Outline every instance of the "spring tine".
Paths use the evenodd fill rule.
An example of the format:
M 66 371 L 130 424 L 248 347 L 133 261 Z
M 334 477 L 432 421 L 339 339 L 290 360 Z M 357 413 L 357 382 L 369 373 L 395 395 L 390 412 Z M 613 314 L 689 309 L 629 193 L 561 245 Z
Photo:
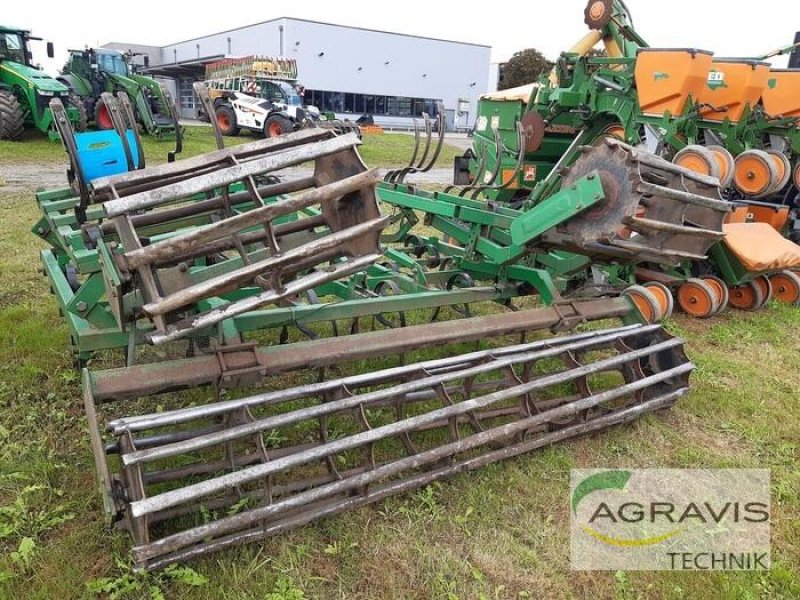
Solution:
M 488 189 L 493 189 L 497 187 L 495 183 L 501 170 L 503 156 L 505 149 L 499 131 L 494 130 L 495 148 L 495 164 L 491 172 L 491 177 L 483 179 L 489 179 L 489 185 L 477 186 L 471 195 L 471 199 L 476 199 L 481 192 Z
M 423 112 L 423 116 L 425 125 L 425 146 L 422 156 L 417 164 L 408 166 L 397 173 L 394 182 L 397 183 L 403 183 L 406 176 L 412 173 L 418 172 L 420 167 L 426 159 L 430 149 L 432 136 L 431 133 L 431 124 L 429 115 Z M 416 129 L 416 120 L 415 122 L 415 131 Z M 417 153 L 415 148 L 415 155 Z
M 444 144 L 446 130 L 445 113 L 444 104 L 440 102 L 441 103 L 437 103 L 437 115 L 438 139 L 436 148 L 427 165 L 419 169 L 418 172 L 428 172 L 435 164 L 439 157 Z
M 522 168 L 525 153 L 524 149 L 525 137 L 524 130 L 519 122 L 516 124 L 517 136 L 517 157 L 515 167 L 510 177 L 504 182 L 497 186 L 482 186 L 475 191 L 471 197 L 473 200 L 477 197 L 479 193 L 489 190 L 503 190 L 510 186 L 516 179 Z
M 474 180 L 475 184 L 473 185 L 466 186 L 462 188 L 458 195 L 462 197 L 471 190 L 475 189 L 476 187 L 480 187 L 480 181 L 482 181 L 487 171 L 486 166 L 488 162 L 488 147 L 484 146 L 481 150 L 481 157 L 476 171 L 476 175 Z
M 426 138 L 425 145 L 423 153 L 416 166 L 415 170 L 420 168 L 424 163 L 430 151 L 432 139 L 432 129 L 431 120 L 429 114 L 423 111 L 423 116 L 425 127 L 425 134 Z
M 397 179 L 402 173 L 408 169 L 413 168 L 413 166 L 416 161 L 420 145 L 420 134 L 418 121 L 414 118 L 414 128 L 415 146 L 408 164 L 404 168 L 391 171 L 386 175 L 385 180 L 389 183 L 398 183 Z

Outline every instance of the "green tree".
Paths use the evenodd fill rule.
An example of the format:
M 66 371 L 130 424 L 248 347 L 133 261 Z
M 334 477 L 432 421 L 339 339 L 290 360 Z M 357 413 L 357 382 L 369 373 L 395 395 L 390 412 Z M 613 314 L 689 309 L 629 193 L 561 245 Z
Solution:
M 551 70 L 554 63 L 546 59 L 542 53 L 535 49 L 531 48 L 514 53 L 510 60 L 500 66 L 500 78 L 498 86 L 500 90 L 511 88 L 535 82 L 540 75 Z

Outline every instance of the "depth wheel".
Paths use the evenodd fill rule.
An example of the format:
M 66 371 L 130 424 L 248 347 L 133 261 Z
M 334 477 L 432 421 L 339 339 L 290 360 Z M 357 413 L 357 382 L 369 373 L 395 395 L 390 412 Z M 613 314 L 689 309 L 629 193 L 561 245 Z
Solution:
M 655 295 L 645 287 L 637 285 L 633 285 L 624 290 L 622 294 L 629 297 L 647 323 L 658 323 L 663 317 L 661 307 Z
M 657 300 L 661 309 L 663 319 L 671 317 L 674 311 L 674 299 L 672 293 L 668 287 L 659 282 L 648 282 L 643 285 Z
M 785 154 L 777 150 L 771 150 L 773 149 L 764 151 L 774 161 L 776 168 L 776 173 L 778 180 L 773 188 L 768 192 L 769 194 L 776 193 L 784 188 L 792 177 L 792 166 Z
M 760 308 L 768 304 L 772 300 L 773 294 L 773 289 L 768 276 L 762 275 L 754 278 L 753 283 L 760 288 L 760 290 L 763 296 L 763 302 L 756 308 Z
M 734 185 L 743 194 L 754 197 L 760 197 L 767 194 L 778 182 L 778 175 L 775 160 L 762 150 L 748 150 L 740 154 L 735 161 Z
M 740 310 L 753 311 L 758 309 L 764 302 L 764 296 L 760 287 L 752 281 L 741 285 L 730 287 L 729 290 L 730 295 L 729 304 L 735 308 Z
M 700 278 L 713 289 L 717 297 L 719 307 L 718 305 L 717 311 L 713 314 L 717 315 L 722 312 L 728 305 L 730 297 L 728 287 L 719 277 L 712 275 L 707 275 Z
M 719 303 L 716 292 L 708 283 L 701 279 L 697 278 L 690 278 L 679 287 L 677 297 L 678 303 L 682 310 L 689 315 L 696 318 L 708 318 L 716 314 L 719 308 Z
M 725 147 L 717 145 L 711 145 L 706 147 L 714 156 L 720 167 L 720 184 L 721 188 L 726 188 L 730 186 L 734 176 L 735 166 L 735 161 L 733 156 Z
M 678 152 L 671 161 L 675 164 L 700 174 L 716 178 L 721 180 L 721 163 L 712 150 L 700 145 L 689 145 Z
M 784 270 L 774 274 L 769 278 L 773 291 L 774 298 L 780 302 L 796 306 L 800 304 L 800 276 L 793 272 Z

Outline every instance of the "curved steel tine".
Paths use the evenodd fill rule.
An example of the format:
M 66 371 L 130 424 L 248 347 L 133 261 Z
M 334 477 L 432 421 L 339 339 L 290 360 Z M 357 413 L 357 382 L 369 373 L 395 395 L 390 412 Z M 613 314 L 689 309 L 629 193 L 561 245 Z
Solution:
M 440 156 L 443 146 L 446 132 L 445 111 L 443 103 L 437 103 L 437 124 L 439 137 L 436 148 L 427 165 L 419 169 L 418 172 L 428 172 L 434 165 Z
M 416 166 L 415 170 L 421 167 L 424 163 L 428 156 L 431 147 L 432 137 L 432 129 L 431 120 L 429 114 L 423 111 L 423 117 L 425 126 L 425 130 L 426 140 L 424 150 L 422 156 Z
M 425 147 L 422 156 L 416 165 L 411 165 L 401 170 L 395 179 L 395 183 L 402 183 L 407 175 L 418 172 L 420 167 L 426 159 L 430 150 L 431 142 L 431 127 L 430 118 L 427 113 L 423 112 L 423 117 L 425 125 L 425 134 L 426 138 Z M 416 148 L 415 150 L 415 156 L 416 154 Z
M 477 192 L 472 197 L 474 200 L 477 195 L 477 193 L 491 189 L 496 190 L 500 190 L 508 188 L 514 180 L 515 181 L 522 168 L 525 153 L 524 149 L 525 141 L 525 135 L 524 130 L 520 122 L 517 122 L 516 128 L 517 132 L 517 158 L 514 170 L 509 178 L 499 186 L 484 186 L 475 191 Z
M 481 150 L 481 157 L 476 171 L 476 175 L 474 181 L 476 185 L 465 186 L 458 195 L 462 197 L 466 195 L 469 191 L 481 186 L 481 181 L 482 181 L 486 171 L 486 165 L 488 161 L 488 150 L 485 145 Z
M 489 186 L 484 185 L 480 186 L 472 193 L 471 198 L 474 199 L 485 189 L 494 186 L 501 169 L 503 156 L 505 148 L 503 144 L 501 135 L 497 129 L 492 132 L 494 133 L 495 147 L 495 164 L 488 178 L 484 177 L 484 181 L 489 182 Z
M 415 143 L 414 150 L 408 164 L 404 168 L 391 171 L 386 175 L 385 180 L 390 183 L 397 183 L 397 177 L 407 169 L 412 168 L 416 160 L 419 150 L 420 134 L 418 121 L 414 118 L 414 129 Z

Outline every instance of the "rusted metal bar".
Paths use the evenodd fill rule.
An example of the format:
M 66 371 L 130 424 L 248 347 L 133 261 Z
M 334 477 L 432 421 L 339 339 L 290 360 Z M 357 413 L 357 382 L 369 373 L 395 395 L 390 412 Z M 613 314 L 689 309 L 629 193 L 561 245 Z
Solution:
M 175 183 L 160 186 L 148 191 L 136 193 L 122 198 L 106 201 L 103 205 L 106 215 L 110 218 L 157 206 L 161 204 L 230 185 L 251 176 L 293 166 L 356 146 L 361 143 L 355 134 L 347 134 L 310 145 L 291 148 L 285 151 L 271 154 L 206 174 Z
M 182 206 L 131 216 L 131 222 L 137 228 L 185 218 L 221 209 L 224 205 L 223 197 L 216 197 L 206 200 L 200 200 Z M 259 188 L 259 193 L 262 197 L 277 196 L 283 194 L 287 194 L 314 187 L 315 183 L 314 177 L 304 177 L 293 180 L 284 181 Z M 229 195 L 230 207 L 234 208 L 240 204 L 253 202 L 248 192 L 238 192 Z M 100 226 L 102 233 L 106 234 L 115 232 L 112 221 L 104 221 Z M 83 227 L 95 227 L 95 224 Z
M 162 553 L 157 541 L 150 545 L 134 547 L 133 551 L 134 559 L 141 569 L 160 570 L 177 561 L 186 561 L 214 552 L 273 536 L 322 518 L 331 516 L 385 499 L 391 496 L 427 486 L 435 481 L 472 471 L 487 465 L 576 437 L 632 421 L 647 413 L 667 409 L 688 391 L 684 388 L 605 416 L 596 418 L 584 424 L 565 427 L 542 436 L 470 459 L 465 459 L 437 469 L 421 473 L 412 477 L 371 488 L 366 494 L 351 496 L 315 509 L 292 514 L 283 519 L 254 526 L 239 533 L 231 534 L 212 541 L 207 534 L 198 544 L 179 550 Z M 358 488 L 358 483 L 369 480 L 372 470 L 353 482 Z
M 363 256 L 334 265 L 329 268 L 313 271 L 309 274 L 287 283 L 278 290 L 273 289 L 232 303 L 223 308 L 210 311 L 199 316 L 189 321 L 168 326 L 165 333 L 156 332 L 148 335 L 148 339 L 155 345 L 159 345 L 171 341 L 185 337 L 193 333 L 232 317 L 259 308 L 264 305 L 301 293 L 305 291 L 363 270 L 375 263 L 382 257 L 379 253 Z M 378 223 L 374 230 L 379 232 L 385 223 Z M 322 240 L 331 240 L 330 236 Z M 315 262 L 320 257 L 315 257 Z
M 155 266 L 162 267 L 173 265 L 196 258 L 209 256 L 235 248 L 237 243 L 231 238 L 225 238 L 214 242 L 195 247 L 184 253 L 173 254 L 166 260 L 154 262 Z M 323 215 L 317 215 L 312 217 L 304 218 L 294 221 L 277 225 L 273 229 L 273 233 L 278 240 L 285 236 L 305 231 L 310 231 L 316 228 L 326 226 L 327 223 Z M 267 235 L 264 231 L 254 231 L 238 235 L 239 241 L 245 245 L 265 242 Z
M 414 379 L 389 389 L 380 390 L 291 412 L 217 432 L 201 435 L 187 441 L 179 441 L 156 448 L 132 452 L 122 457 L 123 465 L 127 466 L 176 456 L 186 452 L 198 450 L 276 428 L 294 424 L 309 418 L 317 418 L 364 404 L 374 405 L 388 398 L 399 394 L 406 395 L 449 383 L 458 378 L 477 377 L 496 370 L 514 366 L 536 359 L 556 357 L 565 352 L 588 351 L 608 343 L 654 331 L 660 327 L 656 326 L 650 329 L 632 328 L 623 332 L 612 330 L 596 336 L 583 337 L 565 344 L 549 344 L 544 347 L 536 343 L 517 347 L 515 353 L 505 358 L 495 356 L 490 350 L 480 354 L 476 365 L 470 366 L 460 363 L 447 372 L 422 378 L 419 374 L 429 372 L 429 368 L 421 367 L 414 369 L 418 374 Z M 681 340 L 673 339 L 661 344 L 613 361 L 601 361 L 593 365 L 587 372 L 596 372 L 612 367 L 632 358 L 637 359 L 648 354 L 673 348 L 682 344 Z M 548 386 L 551 382 L 545 378 L 529 384 L 531 388 L 510 387 L 493 396 L 493 402 Z M 482 407 L 475 406 L 467 409 L 460 407 L 458 413 L 438 414 L 429 413 L 426 418 L 431 422 Z M 238 401 L 233 404 L 238 408 L 245 402 L 249 408 L 263 404 L 263 395 L 260 402 L 253 398 Z M 129 430 L 114 422 L 108 425 L 117 436 Z M 569 375 L 561 374 L 563 383 L 587 374 L 578 371 Z M 348 379 L 347 388 L 364 385 L 357 376 Z M 396 377 L 396 372 L 382 371 L 382 378 L 369 377 L 377 382 L 389 376 Z M 285 403 L 286 392 L 279 392 L 272 400 Z M 338 389 L 344 384 L 337 380 L 328 390 Z M 308 394 L 310 389 L 306 386 L 293 396 Z M 414 424 L 415 429 L 422 427 L 425 423 Z
M 165 314 L 203 299 L 230 291 L 250 282 L 257 276 L 269 271 L 277 271 L 305 258 L 314 258 L 316 263 L 333 256 L 346 254 L 343 248 L 347 242 L 370 233 L 378 233 L 386 226 L 389 217 L 382 217 L 326 236 L 285 252 L 258 262 L 247 265 L 228 274 L 218 276 L 200 283 L 182 289 L 155 302 L 145 304 L 142 308 L 145 313 L 151 316 Z
M 256 225 L 264 223 L 281 216 L 291 214 L 317 204 L 329 201 L 368 186 L 377 184 L 381 179 L 375 169 L 317 188 L 312 189 L 282 200 L 220 221 L 140 248 L 125 252 L 121 262 L 127 269 L 132 270 L 149 263 L 166 260 L 173 254 L 188 252 L 198 245 L 210 242 Z
M 598 299 L 572 303 L 566 308 L 551 307 L 434 323 L 336 338 L 300 342 L 291 346 L 266 346 L 242 353 L 240 359 L 236 352 L 229 353 L 230 360 L 257 361 L 259 370 L 253 374 L 253 382 L 270 375 L 305 368 L 317 368 L 367 358 L 392 355 L 420 348 L 459 342 L 477 341 L 492 337 L 549 329 L 562 326 L 565 317 L 584 322 L 631 317 L 634 307 L 626 297 L 609 299 Z M 90 382 L 94 399 L 100 403 L 200 386 L 216 384 L 225 387 L 230 384 L 223 379 L 224 372 L 215 356 L 198 356 L 193 358 L 179 359 L 164 363 L 141 364 L 130 367 L 85 373 Z
M 110 421 L 108 431 L 119 441 L 121 473 L 112 476 L 113 504 L 134 538 L 136 564 L 143 568 L 154 568 L 274 533 L 461 472 L 633 418 L 646 412 L 667 407 L 688 390 L 688 376 L 694 367 L 683 354 L 682 341 L 672 338 L 658 326 L 633 326 L 577 334 L 475 352 L 201 406 Z M 196 527 L 187 518 L 209 505 L 221 513 L 234 504 L 239 512 Z M 411 397 L 427 402 L 407 412 Z M 275 448 L 263 444 L 267 436 L 280 441 Z M 304 431 L 299 443 L 293 442 L 293 431 Z M 171 438 L 162 432 L 172 429 L 177 433 Z M 169 483 L 168 491 L 153 486 Z
M 171 163 L 151 167 L 144 171 L 132 172 L 96 179 L 93 183 L 93 193 L 99 199 L 115 197 L 114 195 L 121 197 L 142 191 L 152 185 L 162 185 L 166 181 L 175 181 L 185 178 L 190 178 L 207 170 L 213 170 L 225 165 L 232 165 L 234 159 L 243 162 L 268 153 L 285 151 L 296 146 L 332 138 L 332 132 L 319 129 L 306 129 L 279 137 L 261 140 L 236 146 Z
M 420 372 L 437 373 L 476 364 L 489 357 L 501 358 L 521 352 L 545 349 L 551 346 L 550 338 L 544 340 L 496 348 L 427 361 L 412 365 L 405 365 L 383 370 L 380 374 L 376 372 L 369 372 L 336 380 L 329 380 L 285 390 L 255 395 L 247 398 L 219 402 L 209 405 L 161 412 L 149 415 L 133 416 L 111 420 L 108 424 L 109 431 L 115 435 L 127 432 L 137 433 L 145 430 L 178 425 L 201 418 L 217 417 L 236 408 L 251 408 L 255 406 L 270 406 L 278 402 L 295 400 L 305 395 L 329 393 L 341 386 L 368 385 L 376 384 L 386 377 L 398 378 L 413 377 Z M 612 330 L 622 337 L 634 330 L 638 333 L 646 333 L 656 331 L 659 326 L 654 325 L 648 326 L 632 325 Z M 609 336 L 610 331 L 606 330 L 572 334 L 571 340 L 575 342 Z

